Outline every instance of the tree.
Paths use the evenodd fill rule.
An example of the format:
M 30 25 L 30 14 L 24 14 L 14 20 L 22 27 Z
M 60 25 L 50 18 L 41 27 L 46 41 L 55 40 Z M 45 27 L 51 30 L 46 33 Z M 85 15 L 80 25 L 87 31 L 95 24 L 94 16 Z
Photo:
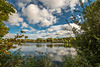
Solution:
M 100 1 L 96 1 L 92 3 L 88 6 L 83 7 L 85 6 L 83 4 L 80 0 L 81 6 L 83 9 L 82 13 L 81 11 L 77 11 L 80 12 L 83 14 L 83 17 L 85 21 L 81 23 L 77 22 L 76 21 L 74 18 L 74 22 L 81 26 L 81 28 L 84 32 L 80 35 L 78 35 L 76 36 L 76 40 L 71 41 L 75 44 L 72 45 L 80 49 L 77 50 L 79 50 L 78 53 L 86 59 L 93 67 L 98 66 L 100 65 L 100 53 L 99 55 L 100 51 Z M 77 30 L 76 32 L 78 32 Z
M 9 50 L 11 48 L 13 48 L 13 42 L 9 42 L 9 41 L 5 39 L 6 40 L 2 39 L 3 36 L 8 33 L 9 28 L 6 26 L 5 26 L 4 22 L 8 22 L 9 16 L 10 15 L 13 13 L 15 13 L 15 9 L 14 9 L 13 5 L 12 5 L 5 0 L 0 0 L 0 60 L 1 58 L 0 62 L 0 66 L 3 66 L 5 64 L 3 63 L 7 61 L 6 58 L 8 57 L 4 57 L 10 54 L 9 53 L 9 52 L 6 51 Z M 7 55 L 5 55 L 5 54 L 6 54 Z
M 4 35 L 8 33 L 9 28 L 5 26 L 4 22 L 3 24 L 4 21 L 7 22 L 9 18 L 9 14 L 12 15 L 10 14 L 15 13 L 15 11 L 13 5 L 12 5 L 5 0 L 0 0 L 0 38 L 4 36 Z
M 5 24 L 3 22 L 5 21 L 5 22 L 7 22 L 9 18 L 9 13 L 11 15 L 12 13 L 15 13 L 15 11 L 13 5 L 12 5 L 5 0 L 0 0 L 0 40 L 1 40 L 1 43 L 2 45 L 0 45 L 0 52 L 5 51 L 5 50 L 2 49 L 4 48 L 7 47 L 8 50 L 8 47 L 10 47 L 9 45 L 10 45 L 11 43 L 9 43 L 6 41 L 5 40 L 2 40 L 2 38 L 4 35 L 8 33 L 9 28 L 5 26 Z M 4 42 L 4 43 L 3 42 Z M 3 43 L 3 44 L 2 43 Z M 12 46 L 11 47 L 12 47 Z
M 39 43 L 43 42 L 43 39 L 41 38 L 37 38 L 37 43 Z
M 52 40 L 54 39 L 50 38 L 45 39 L 48 41 L 46 42 L 51 42 L 52 44 Z

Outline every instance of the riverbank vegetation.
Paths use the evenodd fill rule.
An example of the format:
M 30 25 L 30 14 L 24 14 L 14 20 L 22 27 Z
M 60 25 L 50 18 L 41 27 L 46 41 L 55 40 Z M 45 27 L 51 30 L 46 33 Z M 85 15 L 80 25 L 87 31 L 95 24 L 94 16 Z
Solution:
M 100 0 L 99 2 L 98 0 L 94 2 L 88 6 L 84 7 L 83 3 L 82 5 L 81 5 L 83 9 L 83 12 L 82 12 L 84 20 L 86 20 L 84 22 L 80 24 L 81 23 L 77 23 L 81 26 L 82 31 L 83 30 L 85 31 L 80 35 L 76 35 L 76 40 L 73 40 L 72 42 L 73 46 L 75 46 L 77 50 L 78 48 L 78 54 L 85 58 L 88 62 L 88 64 L 89 62 L 91 66 L 96 67 L 96 66 L 99 67 L 100 65 L 100 53 L 99 55 L 100 49 Z M 76 22 L 76 21 L 77 20 L 73 21 Z M 76 32 L 78 32 L 77 30 Z
M 17 39 L 16 42 L 27 43 L 67 43 L 72 42 L 70 41 L 74 38 L 70 37 L 68 38 L 50 38 L 44 39 L 40 38 L 36 39 Z M 11 41 L 15 41 L 15 39 L 13 38 L 9 38 L 11 39 L 5 39 L 8 40 L 10 42 Z
M 72 17 L 72 22 L 78 24 L 80 27 L 81 25 L 81 30 L 77 30 L 74 28 L 72 29 L 74 34 L 75 34 L 75 38 L 62 38 L 54 39 L 50 38 L 44 39 L 39 38 L 35 40 L 30 39 L 26 39 L 28 38 L 28 36 L 20 35 L 15 36 L 15 38 L 11 39 L 3 39 L 2 37 L 6 34 L 8 33 L 9 28 L 5 26 L 4 21 L 7 22 L 8 18 L 9 18 L 9 14 L 15 13 L 14 7 L 9 3 L 4 0 L 0 0 L 0 66 L 3 67 L 22 67 L 26 66 L 31 67 L 53 67 L 57 66 L 55 65 L 49 60 L 48 56 L 37 57 L 33 56 L 23 57 L 18 53 L 11 54 L 11 53 L 7 51 L 12 48 L 16 48 L 12 45 L 16 43 L 17 44 L 28 42 L 37 43 L 68 43 L 70 42 L 73 47 L 75 47 L 78 53 L 79 54 L 75 57 L 73 57 L 69 56 L 64 58 L 64 60 L 61 65 L 63 67 L 100 67 L 100 36 L 100 1 L 98 0 L 97 0 L 92 3 L 88 0 L 89 4 L 89 6 L 83 4 L 81 0 L 79 0 L 80 2 L 80 4 L 83 10 L 81 11 L 74 10 L 76 11 L 74 12 L 79 12 L 80 14 L 78 15 L 82 14 L 82 15 L 83 22 L 80 23 L 74 16 L 73 14 Z M 16 39 L 18 38 L 22 38 L 20 37 L 25 37 L 25 39 Z M 66 20 L 69 25 L 71 23 Z M 23 33 L 23 31 L 20 32 Z

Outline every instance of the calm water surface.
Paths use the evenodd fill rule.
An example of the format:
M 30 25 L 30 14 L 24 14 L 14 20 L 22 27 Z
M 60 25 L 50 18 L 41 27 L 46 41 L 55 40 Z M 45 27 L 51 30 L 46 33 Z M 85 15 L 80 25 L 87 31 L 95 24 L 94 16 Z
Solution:
M 57 46 L 58 45 L 63 45 L 63 43 L 26 43 L 26 45 L 21 46 L 15 45 L 18 47 L 10 50 L 11 52 L 12 53 L 19 49 L 20 47 L 20 52 L 22 56 L 33 55 L 37 56 L 42 55 L 47 55 L 47 53 L 50 57 L 52 61 L 59 61 L 60 62 L 64 59 L 61 59 L 65 56 L 72 55 L 70 56 L 74 56 L 78 53 L 74 50 L 76 49 L 71 47 L 70 48 L 66 48 L 62 46 Z M 56 45 L 56 46 L 52 46 L 52 45 Z

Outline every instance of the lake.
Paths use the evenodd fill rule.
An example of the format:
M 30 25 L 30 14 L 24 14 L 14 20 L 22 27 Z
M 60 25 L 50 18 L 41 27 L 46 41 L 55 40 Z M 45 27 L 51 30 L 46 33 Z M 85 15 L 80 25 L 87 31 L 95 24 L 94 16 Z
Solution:
M 57 61 L 62 62 L 64 56 L 69 56 L 69 55 L 74 57 L 74 55 L 75 57 L 77 53 L 75 49 L 76 48 L 71 47 L 67 47 L 67 48 L 61 45 L 65 44 L 63 43 L 24 43 L 26 44 L 21 46 L 17 45 L 14 45 L 18 47 L 13 49 L 8 50 L 12 52 L 10 53 L 14 53 L 16 50 L 20 49 L 21 56 L 35 55 L 36 56 L 43 55 L 47 55 L 47 53 L 52 61 Z

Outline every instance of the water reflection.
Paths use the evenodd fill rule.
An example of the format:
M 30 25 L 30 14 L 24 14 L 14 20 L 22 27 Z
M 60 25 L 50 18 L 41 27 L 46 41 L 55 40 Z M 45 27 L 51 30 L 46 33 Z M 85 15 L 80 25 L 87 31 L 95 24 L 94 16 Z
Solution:
M 20 48 L 21 54 L 22 56 L 33 55 L 37 56 L 42 55 L 47 55 L 48 54 L 52 62 L 53 61 L 57 61 L 62 62 L 62 57 L 65 56 L 72 55 L 70 56 L 74 56 L 78 53 L 75 51 L 75 48 L 69 47 L 65 48 L 63 45 L 63 43 L 28 43 L 25 45 L 21 46 L 15 45 L 18 47 L 14 49 L 9 50 L 12 52 L 12 53 L 19 49 L 20 47 L 21 49 Z

